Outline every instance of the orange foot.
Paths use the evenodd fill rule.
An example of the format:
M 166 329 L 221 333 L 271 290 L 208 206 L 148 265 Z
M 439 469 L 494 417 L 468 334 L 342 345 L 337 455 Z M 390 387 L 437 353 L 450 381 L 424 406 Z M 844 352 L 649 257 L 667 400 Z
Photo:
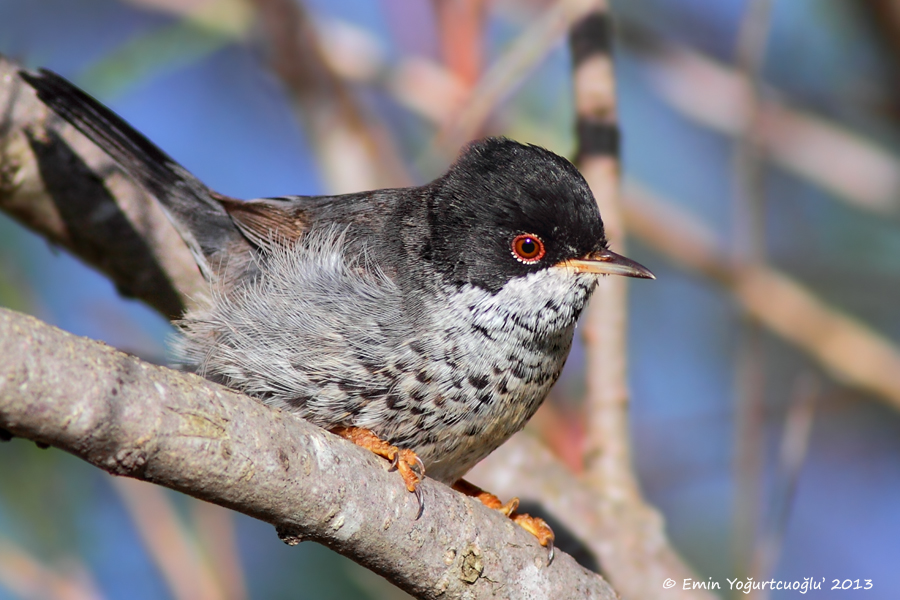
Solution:
M 554 533 L 544 520 L 525 514 L 516 513 L 519 503 L 519 499 L 515 498 L 504 504 L 500 501 L 498 497 L 460 478 L 451 488 L 468 496 L 476 498 L 489 508 L 497 510 L 514 521 L 537 538 L 541 545 L 549 548 L 549 555 L 548 564 L 554 559 Z
M 391 461 L 391 470 L 398 470 L 408 490 L 416 495 L 419 505 L 416 520 L 420 517 L 424 509 L 424 497 L 418 485 L 425 477 L 425 467 L 421 460 L 413 451 L 406 449 L 400 449 L 383 440 L 367 429 L 356 427 L 339 427 L 332 430 L 333 433 L 350 441 L 357 445 Z

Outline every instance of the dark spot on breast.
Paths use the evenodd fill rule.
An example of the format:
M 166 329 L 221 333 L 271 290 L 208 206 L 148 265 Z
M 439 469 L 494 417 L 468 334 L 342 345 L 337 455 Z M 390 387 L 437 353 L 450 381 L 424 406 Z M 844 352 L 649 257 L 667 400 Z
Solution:
M 299 407 L 303 407 L 311 400 L 311 396 L 305 394 L 301 394 L 293 397 L 287 400 L 287 403 L 292 406 Z
M 384 388 L 368 388 L 363 390 L 359 394 L 359 396 L 367 400 L 372 400 L 377 398 L 381 398 L 386 396 L 390 393 L 388 389 Z
M 339 390 L 344 392 L 353 393 L 359 391 L 359 387 L 352 383 L 342 380 L 337 380 L 337 386 Z
M 528 371 L 525 366 L 522 362 L 514 362 L 512 366 L 512 373 L 516 378 L 525 380 L 528 375 Z
M 460 389 L 462 388 L 463 380 L 463 376 L 458 374 L 454 374 L 450 376 L 453 387 Z
M 489 390 L 483 390 L 477 394 L 476 399 L 482 404 L 487 404 L 491 402 L 493 398 L 493 393 Z
M 472 422 L 465 430 L 464 435 L 472 437 L 482 434 L 483 428 L 480 423 L 476 422 Z
M 419 340 L 412 340 L 408 345 L 411 350 L 416 353 L 423 356 L 427 354 L 427 351 L 424 343 Z
M 499 394 L 504 395 L 508 394 L 509 391 L 508 386 L 508 377 L 503 377 L 500 381 L 497 386 L 497 390 Z
M 398 407 L 403 405 L 403 399 L 399 395 L 394 393 L 391 393 L 386 396 L 385 402 L 388 409 L 395 409 Z
M 416 377 L 417 381 L 424 383 L 430 383 L 432 380 L 431 376 L 424 370 L 417 372 Z
M 441 421 L 448 426 L 454 425 L 460 421 L 465 414 L 461 412 L 445 412 L 441 417 Z
M 489 377 L 486 375 L 469 375 L 468 378 L 469 383 L 474 387 L 479 390 L 484 388 L 488 385 L 489 381 Z
M 554 377 L 553 373 L 547 372 L 541 372 L 535 379 L 537 383 L 542 385 L 552 380 L 555 381 L 555 377 Z
M 408 360 L 404 360 L 400 359 L 394 364 L 394 368 L 397 372 L 402 373 L 408 373 L 411 369 L 411 364 Z
M 378 373 L 382 369 L 382 365 L 373 363 L 370 358 L 359 353 L 357 353 L 354 357 L 362 367 L 363 367 L 371 374 Z
M 493 337 L 488 329 L 482 326 L 477 324 L 473 324 L 472 327 L 473 331 L 475 331 L 481 334 L 488 339 L 493 341 L 495 337 Z

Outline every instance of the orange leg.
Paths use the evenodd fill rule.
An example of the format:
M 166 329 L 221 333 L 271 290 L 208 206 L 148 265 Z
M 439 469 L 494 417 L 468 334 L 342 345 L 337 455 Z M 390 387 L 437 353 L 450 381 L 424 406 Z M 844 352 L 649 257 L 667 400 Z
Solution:
M 361 447 L 365 448 L 382 457 L 392 462 L 392 470 L 397 469 L 403 479 L 408 491 L 415 493 L 419 503 L 418 519 L 424 509 L 424 499 L 417 485 L 424 479 L 425 473 L 424 465 L 417 455 L 411 450 L 398 448 L 383 440 L 367 429 L 356 427 L 339 427 L 332 430 L 333 433 L 348 440 Z
M 554 541 L 555 537 L 552 530 L 543 519 L 515 512 L 519 504 L 519 498 L 514 498 L 505 504 L 500 501 L 498 497 L 460 478 L 452 487 L 456 491 L 477 499 L 489 508 L 497 510 L 511 519 L 537 538 L 541 545 L 549 548 L 549 560 L 552 561 L 554 553 Z

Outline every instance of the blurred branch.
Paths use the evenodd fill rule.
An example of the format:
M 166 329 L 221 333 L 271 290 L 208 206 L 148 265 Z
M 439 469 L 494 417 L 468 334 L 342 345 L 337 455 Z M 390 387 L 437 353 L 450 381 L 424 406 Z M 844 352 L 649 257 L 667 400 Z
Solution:
M 435 152 L 445 156 L 456 152 L 459 146 L 476 136 L 492 112 L 552 50 L 578 20 L 584 17 L 593 7 L 591 0 L 556 0 L 521 33 L 499 59 L 492 64 L 483 75 L 458 113 L 449 117 L 442 126 L 435 140 Z
M 709 278 L 729 289 L 740 306 L 764 326 L 808 355 L 837 380 L 872 394 L 896 409 L 900 409 L 900 350 L 888 340 L 862 323 L 830 306 L 792 278 L 766 265 L 733 265 L 723 245 L 708 228 L 670 202 L 655 196 L 637 184 L 630 183 L 626 194 L 625 215 L 630 231 L 644 243 L 660 252 L 676 265 Z
M 875 143 L 839 125 L 788 106 L 773 92 L 767 91 L 760 100 L 757 125 L 753 134 L 768 157 L 780 167 L 824 189 L 857 208 L 895 217 L 900 216 L 900 159 Z M 747 131 L 753 101 L 752 85 L 743 75 L 680 45 L 653 38 L 629 25 L 622 37 L 628 48 L 647 62 L 650 83 L 670 106 L 687 118 L 726 135 L 738 136 Z
M 222 593 L 222 597 L 228 600 L 245 600 L 248 596 L 243 567 L 241 562 L 239 542 L 237 536 L 234 513 L 216 505 L 200 501 L 193 501 L 191 513 L 203 554 L 210 564 L 211 571 Z
M 680 581 L 689 576 L 689 571 L 666 540 L 662 519 L 643 499 L 632 465 L 628 413 L 630 395 L 627 382 L 627 335 L 626 331 L 627 279 L 620 277 L 601 278 L 586 312 L 583 328 L 587 376 L 587 426 L 584 479 L 592 493 L 597 523 L 602 524 L 600 558 L 604 572 L 625 599 L 712 598 L 707 592 L 666 589 L 660 584 L 668 578 Z M 608 6 L 606 0 L 593 0 L 588 14 L 573 26 L 570 37 L 579 146 L 577 162 L 599 205 L 608 239 L 618 252 L 624 244 L 625 228 L 619 198 L 619 140 Z
M 789 406 L 781 438 L 777 467 L 770 511 L 754 554 L 754 562 L 751 568 L 751 575 L 760 581 L 768 580 L 774 575 L 782 550 L 797 486 L 802 468 L 806 460 L 813 426 L 817 397 L 820 393 L 820 384 L 813 375 L 806 375 L 798 378 Z M 768 590 L 754 594 L 759 598 L 767 598 L 771 595 Z
M 53 243 L 65 248 L 109 277 L 123 296 L 138 298 L 171 319 L 181 315 L 190 298 L 203 293 L 206 287 L 186 247 L 157 204 L 139 187 L 102 151 L 48 110 L 17 75 L 18 66 L 0 56 L 0 209 Z
M 133 82 L 145 79 L 156 71 L 192 64 L 228 45 L 245 39 L 253 21 L 251 8 L 246 0 L 125 0 L 152 10 L 174 15 L 178 20 L 133 35 L 95 62 L 76 79 L 82 86 L 106 97 L 116 93 Z
M 659 513 L 642 501 L 637 503 L 598 492 L 596 488 L 572 474 L 548 448 L 526 430 L 513 437 L 473 469 L 470 475 L 472 481 L 483 484 L 502 497 L 520 496 L 524 502 L 536 501 L 560 524 L 596 557 L 604 574 L 612 581 L 632 580 L 614 584 L 622 598 L 640 600 L 656 598 L 713 600 L 714 596 L 701 590 L 682 591 L 682 581 L 697 577 L 672 548 L 664 533 L 665 525 Z M 672 589 L 664 590 L 662 584 L 668 577 L 679 583 Z
M 441 52 L 441 61 L 467 88 L 473 86 L 481 74 L 484 48 L 486 0 L 432 0 L 432 6 L 436 19 Z
M 387 130 L 368 119 L 352 91 L 327 63 L 320 46 L 318 33 L 310 17 L 297 0 L 254 0 L 263 34 L 259 41 L 266 45 L 272 70 L 282 81 L 296 105 L 296 111 L 318 159 L 330 192 L 339 193 L 408 185 L 410 179 Z
M 416 521 L 417 502 L 396 474 L 387 471 L 385 462 L 364 450 L 298 418 L 195 376 L 148 364 L 96 342 L 69 334 L 29 317 L 0 308 L 0 427 L 16 435 L 62 449 L 111 473 L 148 481 L 236 510 L 274 525 L 282 539 L 292 545 L 306 539 L 322 543 L 362 564 L 419 598 L 488 598 L 504 587 L 537 597 L 617 598 L 602 578 L 580 567 L 570 556 L 560 552 L 552 565 L 546 565 L 546 552 L 531 535 L 501 514 L 430 479 L 421 483 L 427 505 L 424 515 Z
M 59 572 L 44 565 L 8 540 L 0 538 L 0 584 L 21 599 L 48 600 L 100 600 L 102 596 L 91 579 L 88 572 L 80 563 L 71 558 L 67 559 L 70 564 L 65 572 Z
M 895 77 L 900 75 L 900 4 L 895 0 L 864 0 L 858 5 L 867 12 L 872 26 L 880 33 L 886 45 L 893 52 L 893 62 Z
M 737 40 L 736 57 L 737 67 L 748 83 L 747 123 L 737 141 L 734 160 L 735 182 L 734 221 L 734 258 L 745 263 L 763 263 L 766 255 L 766 204 L 764 147 L 757 133 L 762 129 L 761 106 L 763 82 L 762 78 L 771 23 L 772 0 L 747 0 Z M 766 369 L 761 326 L 744 313 L 739 334 L 736 371 L 735 450 L 735 484 L 733 524 L 734 572 L 739 578 L 750 572 L 752 556 L 759 529 L 761 491 L 764 481 L 763 459 L 765 446 L 764 423 Z
M 201 561 L 194 544 L 178 518 L 174 508 L 162 489 L 133 479 L 112 479 L 113 487 L 123 502 L 148 553 L 157 565 L 175 600 L 218 600 L 225 597 L 222 590 L 217 587 L 215 579 L 208 565 Z

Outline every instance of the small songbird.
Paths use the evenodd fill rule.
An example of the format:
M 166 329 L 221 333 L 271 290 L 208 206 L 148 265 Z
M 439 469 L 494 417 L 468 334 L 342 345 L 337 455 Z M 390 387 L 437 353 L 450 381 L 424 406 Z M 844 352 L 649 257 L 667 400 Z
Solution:
M 207 298 L 182 318 L 176 352 L 183 367 L 331 430 L 393 461 L 410 491 L 417 491 L 423 472 L 508 514 L 552 548 L 553 534 L 542 520 L 515 513 L 517 500 L 506 504 L 461 479 L 470 469 L 526 424 L 559 376 L 571 346 L 576 321 L 602 274 L 654 278 L 646 268 L 609 250 L 596 202 L 585 180 L 569 161 L 543 148 L 494 137 L 470 144 L 445 174 L 424 186 L 332 196 L 293 196 L 241 201 L 213 192 L 114 113 L 58 75 L 43 69 L 39 74 L 21 73 L 42 101 L 99 145 L 160 202 L 189 248 L 211 289 Z

